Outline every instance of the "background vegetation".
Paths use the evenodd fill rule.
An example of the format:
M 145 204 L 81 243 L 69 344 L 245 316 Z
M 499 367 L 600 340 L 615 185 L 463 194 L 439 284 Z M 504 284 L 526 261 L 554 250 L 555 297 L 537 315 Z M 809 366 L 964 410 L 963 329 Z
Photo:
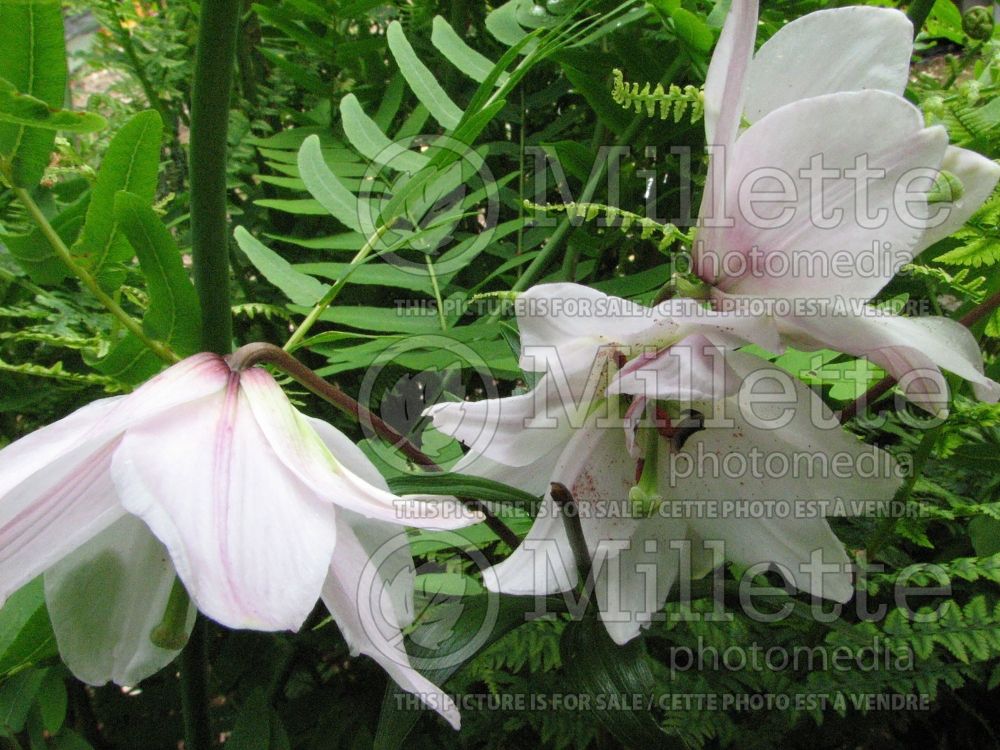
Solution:
M 460 446 L 428 429 L 418 416 L 426 401 L 475 395 L 491 387 L 504 395 L 529 383 L 517 367 L 517 327 L 505 316 L 471 303 L 478 293 L 519 290 L 541 281 L 572 280 L 649 303 L 666 283 L 672 255 L 685 247 L 679 232 L 601 209 L 537 211 L 524 203 L 605 203 L 661 222 L 685 215 L 685 201 L 697 207 L 697 175 L 704 172 L 699 89 L 728 4 L 706 0 L 514 1 L 499 6 L 469 0 L 264 0 L 244 3 L 239 17 L 235 88 L 229 108 L 227 197 L 233 232 L 227 250 L 232 266 L 234 340 L 284 343 L 317 303 L 337 297 L 296 342 L 294 354 L 407 433 L 442 464 L 460 456 Z M 351 659 L 336 627 L 319 611 L 300 635 L 231 632 L 209 625 L 206 646 L 213 734 L 227 748 L 782 746 L 788 748 L 997 746 L 995 694 L 1000 683 L 1000 410 L 956 393 L 951 420 L 930 432 L 914 428 L 915 415 L 877 408 L 883 419 L 852 424 L 868 438 L 894 451 L 915 451 L 921 442 L 930 459 L 905 500 L 921 510 L 888 528 L 877 519 L 842 519 L 836 529 L 849 548 L 876 552 L 886 568 L 870 577 L 871 598 L 894 609 L 891 587 L 901 574 L 931 585 L 930 563 L 938 564 L 951 576 L 945 616 L 924 625 L 896 613 L 868 622 L 849 612 L 829 623 L 794 616 L 777 625 L 758 624 L 731 608 L 731 620 L 658 623 L 641 639 L 620 650 L 591 621 L 571 622 L 564 614 L 524 623 L 535 602 L 504 599 L 491 642 L 448 679 L 453 693 L 824 694 L 832 697 L 891 692 L 931 697 L 929 711 L 858 711 L 848 698 L 824 710 L 506 710 L 463 711 L 464 729 L 456 735 L 431 713 L 400 710 L 380 668 L 366 658 Z M 62 9 L 71 37 L 69 94 L 75 109 L 102 114 L 109 125 L 99 130 L 81 126 L 52 136 L 19 166 L 42 181 L 30 191 L 75 258 L 149 336 L 166 341 L 179 355 L 198 350 L 187 275 L 191 242 L 187 141 L 191 123 L 191 79 L 200 8 L 193 0 L 68 2 Z M 106 393 L 123 393 L 163 366 L 54 256 L 14 189 L 0 189 L 0 441 L 8 442 Z M 135 688 L 89 688 L 74 680 L 59 662 L 38 581 L 17 594 L 0 613 L 0 745 L 40 749 L 176 748 L 184 732 L 177 670 L 168 669 Z M 1000 157 L 1000 45 L 983 17 L 965 19 L 950 1 L 937 0 L 919 37 L 909 96 L 955 143 Z M 476 549 L 490 561 L 502 559 L 510 548 L 482 527 L 466 531 L 467 545 L 429 533 L 413 534 L 421 570 L 413 650 L 458 644 L 478 632 L 488 600 L 476 575 Z M 913 302 L 958 318 L 1000 289 L 1000 199 L 993 199 L 960 234 L 931 248 L 882 293 L 886 305 Z M 670 663 L 671 647 L 800 645 L 859 651 L 879 636 L 894 654 L 912 654 L 908 668 L 871 670 L 680 670 Z M 842 408 L 882 376 L 844 356 L 790 352 L 779 360 Z M 400 469 L 345 417 L 309 394 L 290 390 L 311 411 L 364 442 L 389 477 Z M 804 12 L 841 4 L 822 0 L 764 2 L 760 40 Z M 989 356 L 988 373 L 999 378 L 1000 316 L 988 314 L 973 327 Z M 611 195 L 600 146 L 624 146 Z M 0 62 L 25 40 L 0 27 Z M 530 511 L 511 509 L 505 518 L 515 531 L 526 531 Z M 448 134 L 457 147 L 423 153 L 433 136 Z M 129 231 L 130 221 L 157 234 L 147 248 Z M 348 262 L 364 248 L 373 258 L 344 278 Z M 681 169 L 696 176 L 693 198 L 682 190 Z M 563 173 L 553 172 L 537 154 L 555 155 Z M 157 272 L 155 258 L 175 260 L 174 272 Z M 113 198 L 125 189 L 138 198 L 131 205 Z M 48 81 L 61 107 L 63 83 Z M 690 146 L 691 166 L 672 147 Z M 707 592 L 694 608 L 714 605 Z

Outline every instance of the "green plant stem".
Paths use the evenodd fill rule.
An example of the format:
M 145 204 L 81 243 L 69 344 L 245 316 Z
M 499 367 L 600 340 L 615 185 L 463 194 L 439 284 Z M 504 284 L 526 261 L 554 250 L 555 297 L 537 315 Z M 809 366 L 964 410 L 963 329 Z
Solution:
M 283 347 L 284 351 L 292 351 L 298 346 L 326 309 L 333 303 L 348 280 L 354 269 L 366 260 L 380 239 L 384 236 L 392 222 L 390 221 L 379 226 L 376 230 L 368 239 L 351 261 L 349 266 L 314 307 L 285 343 Z
M 181 358 L 164 343 L 150 338 L 143 329 L 141 324 L 125 312 L 116 301 L 103 290 L 92 274 L 76 262 L 65 243 L 48 221 L 41 210 L 24 188 L 15 187 L 11 190 L 25 208 L 56 254 L 68 268 L 124 327 L 143 342 L 149 349 L 166 362 L 175 363 Z
M 912 469 L 909 475 L 894 497 L 894 501 L 901 503 L 907 502 L 916 484 L 919 479 L 936 443 L 941 430 L 941 424 L 926 431 L 917 447 L 914 453 Z M 897 515 L 889 515 L 881 524 L 866 547 L 866 560 L 874 560 L 877 555 L 893 536 L 898 519 Z
M 447 324 L 444 311 L 443 301 L 433 262 L 428 254 L 426 261 L 428 272 L 432 285 L 432 289 L 437 306 L 437 310 L 439 322 L 442 331 L 447 331 Z
M 194 72 L 191 110 L 190 153 L 191 233 L 195 284 L 202 308 L 202 346 L 204 350 L 224 354 L 231 350 L 232 331 L 226 177 L 229 107 L 241 4 L 239 0 L 202 0 Z
M 908 8 L 907 15 L 913 25 L 913 33 L 915 38 L 920 33 L 932 8 L 936 0 L 914 0 Z
M 546 244 L 521 275 L 511 290 L 516 292 L 523 291 L 536 282 L 546 270 L 560 249 L 565 238 L 572 226 L 571 216 L 563 219 L 549 238 Z M 579 202 L 591 202 L 600 182 L 605 178 L 609 163 L 605 162 L 592 172 L 580 196 Z M 615 145 L 620 146 L 629 144 L 647 118 L 643 115 L 638 115 L 617 140 Z M 575 266 L 575 262 L 563 265 Z M 575 251 L 569 250 L 568 255 Z
M 210 720 L 208 708 L 206 633 L 206 624 L 203 618 L 199 615 L 187 645 L 180 655 L 180 676 L 185 750 L 210 750 L 213 746 Z

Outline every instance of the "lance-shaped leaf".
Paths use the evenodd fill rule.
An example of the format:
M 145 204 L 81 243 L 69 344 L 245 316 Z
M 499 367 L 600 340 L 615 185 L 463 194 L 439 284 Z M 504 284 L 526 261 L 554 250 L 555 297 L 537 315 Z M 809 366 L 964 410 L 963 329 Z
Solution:
M 17 91 L 40 101 L 53 108 L 59 108 L 64 101 L 67 77 L 66 54 L 61 6 L 58 0 L 0 0 L 0 76 Z M 49 161 L 55 137 L 54 131 L 4 121 L 0 126 L 0 157 L 8 166 L 8 176 L 15 186 L 30 188 L 38 183 Z
M 199 302 L 194 288 L 183 265 L 180 251 L 170 233 L 144 199 L 127 192 L 119 192 L 115 199 L 113 216 L 117 231 L 121 232 L 134 249 L 146 280 L 150 303 L 143 320 L 144 331 L 153 338 L 167 342 L 181 356 L 198 352 L 201 319 Z M 103 359 L 94 366 L 105 374 L 130 383 L 138 383 L 159 371 L 163 363 L 136 336 L 129 334 Z
M 624 747 L 669 747 L 668 738 L 646 706 L 634 706 L 634 696 L 648 696 L 647 706 L 655 705 L 654 681 L 642 639 L 636 639 L 623 646 L 616 645 L 597 618 L 587 617 L 568 625 L 561 638 L 560 652 L 570 691 L 590 696 L 589 706 L 596 717 Z M 622 700 L 615 706 L 615 698 Z
M 422 104 L 426 106 L 432 117 L 446 129 L 453 130 L 458 126 L 462 118 L 463 112 L 447 94 L 428 67 L 418 57 L 407 39 L 399 22 L 394 20 L 387 29 L 387 39 L 390 51 L 397 63 L 401 72 Z
M 149 205 L 153 202 L 156 190 L 163 125 L 159 114 L 152 110 L 146 110 L 132 117 L 112 138 L 99 170 L 82 232 L 72 249 L 73 254 L 82 260 L 108 289 L 116 289 L 125 277 L 121 265 L 132 259 L 133 251 L 126 238 L 118 228 L 115 218 L 115 199 L 118 191 L 126 191 L 133 194 Z
M 40 99 L 17 91 L 15 86 L 7 80 L 0 78 L 0 122 L 36 128 L 82 133 L 94 132 L 105 128 L 108 122 L 99 114 L 87 112 L 76 112 L 54 108 Z
M 298 305 L 309 307 L 316 304 L 330 288 L 313 277 L 295 270 L 286 260 L 260 242 L 243 227 L 237 227 L 234 234 L 237 243 L 251 262 L 264 277 L 284 293 L 289 300 Z

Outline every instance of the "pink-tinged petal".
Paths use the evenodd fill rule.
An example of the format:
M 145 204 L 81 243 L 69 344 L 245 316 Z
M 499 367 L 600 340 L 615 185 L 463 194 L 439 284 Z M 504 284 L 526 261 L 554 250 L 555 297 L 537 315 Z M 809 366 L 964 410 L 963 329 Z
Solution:
M 373 485 L 353 472 L 329 450 L 308 419 L 293 407 L 276 381 L 263 369 L 253 368 L 240 374 L 240 389 L 259 429 L 270 448 L 291 475 L 295 477 L 317 497 L 366 517 L 398 524 L 439 529 L 459 528 L 478 522 L 481 517 L 465 508 L 454 499 L 443 499 L 437 503 L 422 502 L 396 496 L 382 487 Z M 357 454 L 351 450 L 347 461 L 357 461 Z
M 69 415 L 22 438 L 0 451 L 0 499 L 4 497 L 34 473 L 51 471 L 52 464 L 63 463 L 65 455 L 89 448 L 94 452 L 114 440 L 129 426 L 187 401 L 195 399 L 224 387 L 229 369 L 217 355 L 199 354 L 182 361 L 157 376 L 129 395 L 96 400 Z
M 180 651 L 161 649 L 152 643 L 149 635 L 161 622 L 176 575 L 167 551 L 138 518 L 127 514 L 45 573 L 46 601 L 62 659 L 76 677 L 85 683 L 98 686 L 110 682 L 132 687 L 167 666 Z M 191 604 L 186 623 L 186 633 L 190 634 L 198 610 Z
M 125 513 L 111 480 L 110 469 L 112 455 L 118 443 L 113 440 L 101 444 L 79 447 L 62 454 L 57 462 L 33 473 L 7 492 L 0 503 L 0 602 L 8 596 L 112 524 Z
M 575 428 L 582 424 L 591 405 L 591 399 L 579 397 L 568 388 L 561 389 L 556 378 L 551 374 L 542 377 L 533 390 L 525 394 L 503 398 L 436 404 L 423 412 L 432 418 L 435 428 L 465 444 L 473 454 L 486 456 L 496 462 L 517 467 L 529 466 L 571 438 Z M 591 388 L 592 396 L 601 396 L 596 391 L 596 382 Z
M 337 547 L 322 593 L 323 599 L 354 655 L 364 654 L 374 659 L 401 688 L 417 695 L 441 715 L 457 730 L 460 725 L 460 715 L 451 698 L 414 669 L 406 652 L 399 622 L 405 619 L 391 609 L 394 597 L 385 595 L 383 588 L 393 585 L 383 577 L 383 571 L 370 557 L 370 552 L 348 524 L 340 524 Z
M 727 293 L 778 298 L 816 298 L 871 299 L 911 257 L 928 215 L 926 193 L 931 183 L 929 173 L 939 168 L 947 143 L 947 133 L 940 127 L 924 128 L 921 112 L 906 100 L 879 90 L 825 95 L 789 104 L 771 113 L 743 133 L 732 150 L 725 188 L 727 213 L 735 225 L 702 230 L 698 236 L 699 273 L 715 278 L 719 289 Z M 824 179 L 809 179 L 820 167 L 831 174 Z
M 52 467 L 62 462 L 65 456 L 89 445 L 93 451 L 117 438 L 117 425 L 112 424 L 127 396 L 119 396 L 99 400 L 86 405 L 60 420 L 37 430 L 14 442 L 0 451 L 0 499 L 4 497 L 34 473 L 51 471 Z
M 334 499 L 320 497 L 284 465 L 259 423 L 240 384 L 241 376 L 234 372 L 225 391 L 176 408 L 127 431 L 114 457 L 111 472 L 125 508 L 143 519 L 169 551 L 179 575 L 200 610 L 227 627 L 267 630 L 296 630 L 311 611 L 320 593 L 337 536 Z
M 743 112 L 746 78 L 754 48 L 758 16 L 757 0 L 733 0 L 720 37 L 712 56 L 705 83 L 705 112 L 706 142 L 710 145 L 720 145 L 726 148 L 735 140 Z
M 962 195 L 951 203 L 935 203 L 935 209 L 944 210 L 944 221 L 923 233 L 914 252 L 915 257 L 931 245 L 952 234 L 964 225 L 992 194 L 1000 178 L 1000 165 L 973 151 L 950 146 L 946 150 L 941 169 L 952 174 L 960 180 L 962 187 Z
M 756 53 L 748 71 L 745 113 L 750 122 L 755 122 L 779 107 L 798 100 L 836 92 L 876 89 L 902 96 L 906 85 L 912 51 L 912 25 L 904 13 L 894 9 L 867 7 L 845 7 L 818 11 L 798 18 L 780 29 Z M 817 45 L 823 46 L 824 54 L 817 54 Z
M 743 381 L 739 395 L 724 402 L 723 413 L 706 420 L 706 428 L 689 437 L 680 451 L 660 464 L 661 495 L 679 502 L 671 517 L 686 519 L 693 530 L 707 540 L 723 540 L 727 557 L 746 565 L 770 561 L 781 564 L 797 587 L 828 598 L 845 600 L 852 592 L 843 547 L 830 530 L 823 517 L 859 503 L 884 503 L 892 499 L 901 482 L 900 469 L 889 453 L 865 444 L 842 428 L 819 397 L 796 378 L 766 362 L 740 352 L 730 354 L 728 361 Z M 836 572 L 814 578 L 800 568 L 814 550 L 821 550 L 825 561 L 840 566 Z M 746 517 L 753 506 L 761 512 L 757 517 Z
M 653 400 L 661 399 L 676 401 L 686 404 L 696 401 L 711 401 L 730 395 L 738 385 L 733 374 L 727 375 L 725 352 L 702 335 L 693 335 L 663 350 L 642 355 L 628 362 L 617 374 L 609 385 L 608 394 L 630 394 Z
M 933 414 L 947 413 L 948 387 L 939 370 L 946 369 L 973 383 L 978 397 L 985 401 L 996 402 L 1000 396 L 1000 386 L 984 375 L 981 352 L 975 338 L 966 327 L 955 321 L 941 317 L 911 318 L 888 314 L 872 308 L 864 308 L 864 314 L 853 316 L 830 316 L 819 318 L 797 318 L 786 321 L 793 335 L 809 346 L 832 348 L 856 356 L 865 356 L 882 367 L 898 381 L 909 399 Z
M 670 590 L 682 569 L 681 549 L 671 546 L 671 542 L 688 540 L 687 524 L 681 521 L 653 516 L 639 523 L 631 538 L 624 540 L 627 546 L 616 555 L 598 556 L 594 565 L 596 599 L 601 617 L 609 634 L 617 644 L 622 645 L 639 635 L 643 628 L 648 628 L 654 616 L 662 610 Z M 688 576 L 694 571 L 686 569 Z
M 924 128 L 921 112 L 902 98 L 879 90 L 832 94 L 795 102 L 768 114 L 742 134 L 731 151 L 724 189 L 727 218 L 733 221 L 732 227 L 706 227 L 699 231 L 696 250 L 699 274 L 730 294 L 778 298 L 834 298 L 870 300 L 911 257 L 930 216 L 925 195 L 931 184 L 930 174 L 939 168 L 947 145 L 947 134 L 941 127 Z M 818 170 L 827 170 L 830 176 L 823 177 Z

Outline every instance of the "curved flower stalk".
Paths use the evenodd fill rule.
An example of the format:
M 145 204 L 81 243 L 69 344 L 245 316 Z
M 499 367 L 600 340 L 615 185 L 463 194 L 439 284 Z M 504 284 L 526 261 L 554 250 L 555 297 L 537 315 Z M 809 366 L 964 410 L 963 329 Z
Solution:
M 972 382 L 980 399 L 1000 399 L 1000 385 L 984 376 L 981 355 L 971 334 L 959 323 L 943 318 L 908 318 L 887 314 L 867 304 L 908 261 L 961 226 L 992 192 L 1000 176 L 1000 166 L 971 151 L 949 146 L 943 127 L 924 127 L 921 112 L 903 98 L 912 48 L 912 26 L 902 13 L 891 9 L 859 7 L 818 11 L 788 24 L 752 55 L 758 17 L 754 0 L 735 0 L 712 61 L 706 84 L 706 131 L 712 154 L 694 250 L 694 267 L 718 308 L 775 318 L 784 342 L 803 349 L 828 348 L 870 358 L 900 382 L 909 398 L 934 414 L 946 410 L 947 390 L 940 367 Z M 833 54 L 815 54 L 818 45 Z M 740 133 L 743 119 L 751 124 Z
M 407 525 L 440 529 L 465 526 L 480 519 L 453 500 L 436 503 L 393 495 L 361 452 L 333 427 L 299 413 L 265 369 L 235 369 L 221 356 L 201 353 L 176 364 L 129 395 L 96 401 L 0 451 L 0 597 L 4 598 L 42 572 L 60 649 L 68 665 L 86 682 L 134 684 L 170 661 L 177 651 L 153 645 L 149 635 L 165 609 L 176 571 L 197 608 L 226 627 L 271 630 L 298 629 L 322 594 L 354 649 L 376 656 L 394 678 L 412 689 L 422 679 L 405 664 L 387 663 L 373 643 L 374 631 L 359 626 L 359 606 L 352 607 L 347 582 L 368 561 L 361 538 L 381 539 Z M 405 608 L 393 617 L 397 633 L 406 616 Z M 189 633 L 195 613 L 192 606 L 183 619 Z
M 610 635 L 621 644 L 632 638 L 658 613 L 676 580 L 703 575 L 722 561 L 703 542 L 720 540 L 726 557 L 744 565 L 775 564 L 790 583 L 814 595 L 844 601 L 852 595 L 848 556 L 824 519 L 838 500 L 883 502 L 891 499 L 900 481 L 893 458 L 842 430 L 819 398 L 800 382 L 765 361 L 745 353 L 723 351 L 733 334 L 729 316 L 710 313 L 687 320 L 571 284 L 537 286 L 519 297 L 518 321 L 522 339 L 522 366 L 544 373 L 532 392 L 503 399 L 435 405 L 428 410 L 437 428 L 471 447 L 456 469 L 511 483 L 546 497 L 536 520 L 521 546 L 486 577 L 487 584 L 507 594 L 549 594 L 573 589 L 578 576 L 559 506 L 548 490 L 553 481 L 566 486 L 576 501 L 587 546 L 592 556 L 598 607 Z M 785 514 L 732 515 L 739 502 L 781 501 Z M 829 465 L 835 458 L 851 468 L 837 475 L 826 470 L 803 476 L 790 469 L 805 458 Z M 739 463 L 756 452 L 760 466 L 726 469 L 727 456 Z M 546 344 L 553 352 L 542 365 L 530 352 Z M 579 312 L 581 299 L 595 315 L 559 314 L 560 307 Z M 659 352 L 645 357 L 639 342 L 655 344 Z M 834 571 L 814 571 L 814 554 Z M 788 471 L 767 471 L 768 462 L 788 467 Z M 693 420 L 685 407 L 698 411 L 704 419 Z M 868 458 L 872 471 L 858 471 Z

